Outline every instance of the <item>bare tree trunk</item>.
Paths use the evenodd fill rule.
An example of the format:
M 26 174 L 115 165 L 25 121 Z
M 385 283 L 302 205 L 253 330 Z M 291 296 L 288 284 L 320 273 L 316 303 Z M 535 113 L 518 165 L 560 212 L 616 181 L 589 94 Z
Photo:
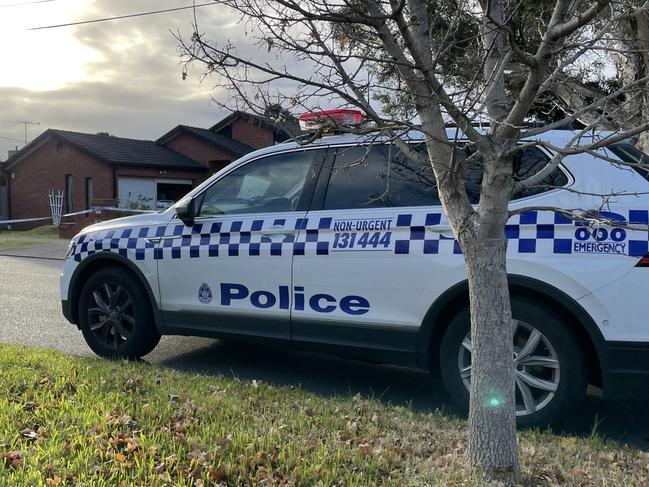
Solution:
M 494 160 L 485 161 L 485 170 L 479 209 L 471 224 L 463 224 L 458 234 L 467 267 L 470 301 L 472 351 L 471 356 L 471 397 L 469 415 L 469 460 L 472 466 L 483 472 L 485 480 L 502 482 L 506 485 L 514 485 L 519 477 L 516 434 L 515 403 L 515 382 L 512 317 L 507 278 L 506 260 L 507 242 L 504 229 L 509 216 L 508 203 L 511 190 L 511 160 Z
M 471 331 L 472 353 L 471 398 L 469 417 L 469 459 L 472 465 L 480 468 L 488 480 L 502 481 L 507 485 L 513 484 L 518 477 L 516 430 L 514 407 L 513 335 L 505 259 L 506 242 L 504 238 L 484 240 L 481 245 L 465 245 L 465 259 L 467 267 L 471 308 Z

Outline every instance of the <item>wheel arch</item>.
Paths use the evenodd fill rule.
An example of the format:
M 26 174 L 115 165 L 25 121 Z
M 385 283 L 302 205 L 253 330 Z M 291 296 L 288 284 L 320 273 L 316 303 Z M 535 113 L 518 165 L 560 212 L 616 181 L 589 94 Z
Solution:
M 530 277 L 518 275 L 508 275 L 510 296 L 526 297 L 542 301 L 551 306 L 562 314 L 584 348 L 589 372 L 589 383 L 604 387 L 607 355 L 604 337 L 594 321 L 579 303 L 562 291 L 549 284 Z M 438 370 L 439 348 L 441 339 L 451 319 L 469 304 L 468 282 L 464 280 L 451 287 L 434 302 L 428 310 L 423 321 L 417 340 L 417 362 L 419 367 L 434 370 Z
M 68 293 L 68 297 L 70 309 L 74 323 L 79 327 L 79 319 L 78 312 L 79 298 L 83 285 L 91 275 L 101 269 L 109 267 L 120 267 L 133 276 L 143 287 L 148 297 L 154 318 L 156 329 L 161 333 L 162 325 L 162 320 L 155 296 L 148 281 L 140 269 L 132 262 L 121 255 L 110 252 L 105 252 L 86 257 L 76 268 L 71 278 Z

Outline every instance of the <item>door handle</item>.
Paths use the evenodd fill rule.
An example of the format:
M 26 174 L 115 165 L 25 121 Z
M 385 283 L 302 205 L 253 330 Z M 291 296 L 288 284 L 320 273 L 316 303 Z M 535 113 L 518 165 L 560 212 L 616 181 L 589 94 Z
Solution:
M 174 236 L 153 237 L 149 237 L 144 239 L 149 243 L 153 244 L 157 244 L 164 240 L 170 240 L 177 239 L 182 237 L 182 235 L 172 235 Z
M 452 229 L 450 225 L 436 225 L 432 226 L 426 226 L 426 229 L 432 232 L 437 233 L 444 233 L 451 232 L 452 234 Z
M 425 226 L 426 230 L 431 232 L 440 234 L 440 237 L 444 239 L 454 239 L 455 237 L 453 234 L 452 229 L 450 225 L 436 225 L 432 226 Z
M 284 226 L 277 225 L 269 228 L 260 232 L 264 236 L 283 235 L 287 235 L 294 234 L 295 230 L 288 228 Z

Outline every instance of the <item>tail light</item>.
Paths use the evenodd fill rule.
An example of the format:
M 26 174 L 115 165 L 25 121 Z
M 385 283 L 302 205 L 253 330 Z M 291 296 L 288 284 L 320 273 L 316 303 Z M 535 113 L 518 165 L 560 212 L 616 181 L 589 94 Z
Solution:
M 637 263 L 635 267 L 649 267 L 649 253 L 644 255 Z

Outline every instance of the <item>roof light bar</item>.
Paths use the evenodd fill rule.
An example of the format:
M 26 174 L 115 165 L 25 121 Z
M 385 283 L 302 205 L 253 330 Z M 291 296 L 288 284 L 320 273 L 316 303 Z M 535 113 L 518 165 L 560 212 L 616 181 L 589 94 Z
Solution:
M 328 110 L 313 112 L 302 113 L 298 118 L 301 130 L 306 131 L 314 131 L 323 128 L 334 128 L 340 126 L 351 126 L 363 124 L 364 118 L 361 111 L 349 109 L 337 109 L 333 110 Z

